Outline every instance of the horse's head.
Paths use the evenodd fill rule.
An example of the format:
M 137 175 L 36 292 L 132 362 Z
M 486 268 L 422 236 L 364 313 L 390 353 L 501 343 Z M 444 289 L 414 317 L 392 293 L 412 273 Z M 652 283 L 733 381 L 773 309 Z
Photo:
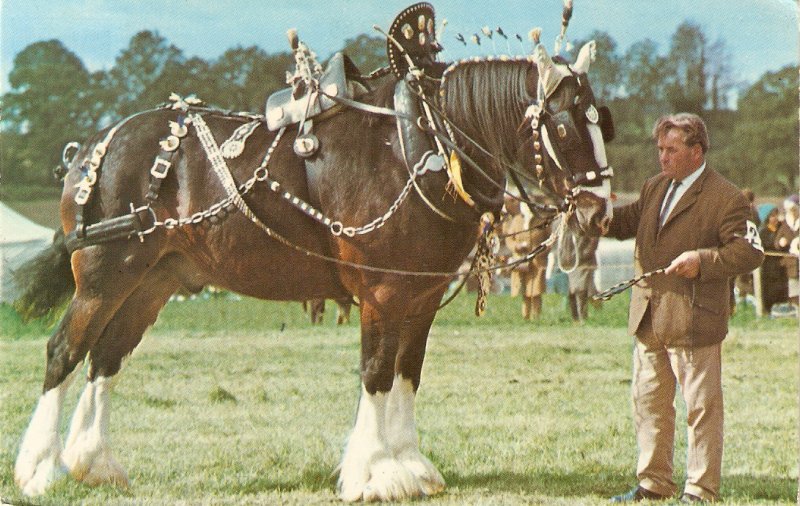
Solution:
M 614 172 L 607 163 L 605 143 L 613 138 L 613 125 L 607 108 L 597 108 L 587 74 L 596 50 L 595 42 L 591 41 L 582 47 L 575 63 L 571 65 L 559 58 L 551 58 L 540 43 L 535 50 L 534 59 L 536 71 L 534 101 L 525 113 L 531 127 L 527 152 L 531 159 L 525 164 L 533 166 L 541 187 L 550 191 L 563 200 L 564 206 L 575 210 L 570 225 L 577 226 L 584 234 L 597 235 L 606 230 L 612 216 L 610 179 Z

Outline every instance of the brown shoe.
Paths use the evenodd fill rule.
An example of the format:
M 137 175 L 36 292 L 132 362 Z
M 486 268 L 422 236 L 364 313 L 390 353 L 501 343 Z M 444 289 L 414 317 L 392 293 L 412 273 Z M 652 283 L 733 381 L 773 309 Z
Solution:
M 609 502 L 616 503 L 640 502 L 646 500 L 663 500 L 671 498 L 668 496 L 661 495 L 646 489 L 640 486 L 638 486 L 628 492 L 611 498 Z

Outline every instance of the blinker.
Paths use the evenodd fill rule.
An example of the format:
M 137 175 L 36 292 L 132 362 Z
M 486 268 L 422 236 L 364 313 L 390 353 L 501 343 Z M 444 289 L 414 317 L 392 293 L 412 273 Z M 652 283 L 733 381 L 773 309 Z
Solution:
M 598 111 L 599 115 L 599 124 L 604 142 L 611 142 L 615 136 L 615 130 L 610 110 L 607 106 L 601 106 Z

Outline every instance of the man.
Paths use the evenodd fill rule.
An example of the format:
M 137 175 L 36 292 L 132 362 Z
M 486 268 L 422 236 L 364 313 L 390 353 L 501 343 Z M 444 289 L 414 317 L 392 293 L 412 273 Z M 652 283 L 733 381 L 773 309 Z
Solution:
M 563 263 L 567 266 L 575 265 L 575 268 L 568 272 L 569 290 L 568 302 L 572 319 L 577 323 L 586 321 L 588 317 L 588 305 L 591 297 L 597 294 L 597 290 L 594 279 L 597 268 L 597 249 L 599 245 L 599 238 L 575 234 L 575 255 L 578 259 L 572 258 Z
M 511 297 L 522 294 L 522 317 L 526 320 L 532 319 L 537 320 L 541 317 L 542 307 L 542 296 L 546 290 L 546 283 L 547 251 L 543 251 L 528 262 L 517 265 L 511 272 Z M 550 234 L 550 225 L 537 225 L 526 205 L 524 208 L 517 200 L 506 203 L 507 209 L 512 216 L 504 231 L 506 245 L 511 253 L 510 262 L 519 261 L 547 239 Z
M 719 497 L 723 443 L 723 404 L 721 382 L 721 342 L 726 336 L 730 304 L 729 278 L 755 269 L 763 260 L 763 251 L 755 225 L 751 223 L 749 202 L 735 186 L 705 164 L 705 156 L 709 146 L 707 131 L 702 119 L 693 114 L 683 113 L 659 118 L 652 135 L 657 142 L 661 173 L 647 180 L 636 202 L 616 209 L 608 234 L 618 239 L 636 237 L 635 266 L 637 275 L 667 266 L 665 274 L 650 277 L 632 289 L 628 331 L 635 336 L 632 390 L 636 434 L 639 451 L 637 470 L 638 486 L 626 494 L 612 498 L 612 503 L 671 498 L 677 490 L 673 477 L 673 453 L 675 420 L 674 397 L 677 383 L 687 407 L 688 444 L 687 476 L 682 502 L 713 501 Z

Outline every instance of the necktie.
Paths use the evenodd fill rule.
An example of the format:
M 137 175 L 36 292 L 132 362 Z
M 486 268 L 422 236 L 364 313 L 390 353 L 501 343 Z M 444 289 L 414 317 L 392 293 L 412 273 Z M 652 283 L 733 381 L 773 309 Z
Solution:
M 679 181 L 674 181 L 670 190 L 666 198 L 662 209 L 659 218 L 659 229 L 662 227 L 669 213 L 672 201 L 673 201 L 678 188 L 682 182 Z

